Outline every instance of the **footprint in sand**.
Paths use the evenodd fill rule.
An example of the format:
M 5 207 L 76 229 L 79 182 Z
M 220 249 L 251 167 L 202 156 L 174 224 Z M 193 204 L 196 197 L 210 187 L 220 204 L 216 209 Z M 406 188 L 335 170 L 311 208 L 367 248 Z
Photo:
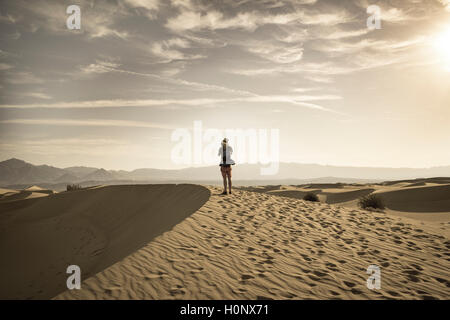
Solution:
M 336 292 L 332 290 L 328 291 L 330 292 L 332 296 L 336 297 L 340 296 L 340 293 Z
M 248 290 L 244 288 L 237 288 L 235 291 L 234 289 L 235 293 L 239 293 L 238 294 L 247 292 Z
M 327 274 L 326 272 L 319 271 L 315 270 L 317 271 L 313 271 L 313 274 L 321 278 L 325 277 Z
M 446 287 L 450 288 L 448 287 L 450 287 L 450 283 L 449 281 L 438 277 L 434 277 L 434 279 L 440 283 L 442 283 L 446 285 Z
M 394 291 L 387 291 L 388 294 L 394 297 L 399 297 L 400 295 L 400 294 Z
M 308 275 L 308 277 L 312 280 L 316 282 L 319 282 L 320 280 L 320 278 L 313 275 Z M 315 283 L 314 286 L 316 285 Z
M 362 294 L 362 291 L 358 289 L 354 288 L 352 288 L 351 291 L 353 294 L 358 295 Z
M 265 278 L 266 276 L 265 272 L 263 270 L 261 273 L 260 271 L 257 275 L 260 277 Z
M 351 288 L 355 287 L 356 284 L 353 282 L 347 281 L 343 281 L 343 282 L 347 287 Z
M 254 279 L 254 276 L 247 274 L 242 274 L 241 277 L 241 281 L 246 281 L 252 279 Z
M 409 280 L 416 283 L 420 282 L 420 279 L 414 275 L 413 275 L 410 274 L 406 276 L 408 280 Z
M 274 299 L 264 296 L 259 296 L 259 295 L 255 298 L 258 300 L 272 300 Z
M 144 279 L 148 281 L 156 279 L 163 278 L 163 275 L 161 274 L 149 274 L 145 276 Z
M 186 292 L 186 290 L 180 285 L 175 286 L 177 287 L 172 287 L 169 292 L 172 296 L 180 295 L 184 295 Z

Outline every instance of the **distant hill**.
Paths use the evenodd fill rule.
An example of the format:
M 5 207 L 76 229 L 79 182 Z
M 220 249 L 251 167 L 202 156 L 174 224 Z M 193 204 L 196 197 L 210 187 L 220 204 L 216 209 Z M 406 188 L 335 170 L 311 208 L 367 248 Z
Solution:
M 74 181 L 77 181 L 81 178 L 71 173 L 66 173 L 54 180 L 54 182 L 62 182 L 62 183 Z
M 114 173 L 114 171 L 109 171 L 102 168 L 94 171 L 82 177 L 80 180 L 87 181 L 93 180 L 96 181 L 109 181 L 121 179 L 119 178 L 121 177 Z
M 63 169 L 45 165 L 37 166 L 15 158 L 0 162 L 0 187 L 37 184 L 42 185 L 56 185 L 60 186 L 66 183 L 77 183 L 88 182 L 92 184 L 119 182 L 135 183 L 190 182 L 202 183 L 220 181 L 219 166 L 213 166 L 172 170 L 167 170 L 144 168 L 128 171 L 122 170 L 118 171 L 86 167 L 71 167 Z M 348 183 L 356 183 L 379 182 L 389 180 L 409 179 L 439 177 L 450 177 L 450 166 L 426 168 L 388 168 L 329 166 L 314 164 L 280 163 L 278 173 L 274 175 L 261 175 L 259 164 L 245 164 L 233 166 L 233 175 L 236 182 L 241 185 L 283 184 L 310 183 L 308 182 L 333 183 L 339 182 Z
M 67 172 L 62 169 L 53 167 L 45 165 L 36 166 L 19 159 L 13 158 L 5 161 L 0 162 L 0 184 L 4 185 L 14 183 L 26 183 L 31 184 L 39 182 L 53 182 Z
M 97 168 L 92 167 L 74 166 L 76 167 L 72 167 L 64 168 L 65 171 L 77 177 L 83 177 L 99 169 Z

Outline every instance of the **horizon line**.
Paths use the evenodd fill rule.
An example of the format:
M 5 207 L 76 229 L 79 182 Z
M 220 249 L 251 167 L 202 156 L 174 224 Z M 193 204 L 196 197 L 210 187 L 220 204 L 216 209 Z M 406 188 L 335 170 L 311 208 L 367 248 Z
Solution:
M 56 168 L 61 169 L 66 169 L 74 167 L 94 168 L 98 170 L 102 169 L 108 171 L 125 171 L 130 172 L 141 169 L 149 169 L 167 171 L 176 171 L 188 169 L 193 169 L 206 168 L 216 166 L 215 164 L 200 166 L 193 166 L 174 169 L 166 169 L 150 167 L 140 167 L 133 169 L 108 169 L 104 167 L 100 167 L 84 165 L 76 165 L 61 167 L 45 163 L 46 164 L 36 164 L 14 157 L 12 157 L 4 160 L 0 160 L 0 163 L 5 162 L 11 160 L 18 160 L 30 164 L 34 166 L 47 166 Z M 357 168 L 366 169 L 398 169 L 427 170 L 437 168 L 450 167 L 450 164 L 425 167 L 394 167 L 372 166 L 363 166 L 359 165 L 355 166 L 349 165 L 341 165 L 327 164 L 313 163 L 287 162 L 279 161 L 279 164 L 309 165 L 313 165 L 327 167 Z M 243 163 L 239 165 L 256 165 L 265 166 L 269 164 L 253 163 Z

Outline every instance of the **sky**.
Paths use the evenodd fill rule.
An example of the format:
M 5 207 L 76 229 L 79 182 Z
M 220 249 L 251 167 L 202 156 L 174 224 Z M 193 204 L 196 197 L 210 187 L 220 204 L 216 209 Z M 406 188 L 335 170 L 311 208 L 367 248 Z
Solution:
M 113 169 L 159 168 L 172 169 L 206 164 L 174 161 L 173 152 L 178 142 L 173 135 L 180 130 L 191 134 L 192 153 L 203 151 L 208 143 L 218 147 L 227 129 L 252 130 L 278 133 L 276 153 L 279 161 L 354 166 L 401 167 L 430 167 L 450 164 L 450 0 L 350 0 L 346 1 L 316 0 L 220 0 L 198 1 L 194 0 L 46 1 L 0 0 L 0 161 L 15 157 L 32 163 L 65 167 L 82 165 Z M 74 4 L 80 7 L 80 29 L 69 29 L 67 7 Z M 195 123 L 202 125 L 201 149 L 193 145 Z M 379 17 L 380 28 L 369 28 L 367 21 Z M 370 5 L 378 5 L 379 15 L 367 11 Z M 208 130 L 216 130 L 217 135 L 207 141 Z M 258 146 L 267 142 L 259 136 Z

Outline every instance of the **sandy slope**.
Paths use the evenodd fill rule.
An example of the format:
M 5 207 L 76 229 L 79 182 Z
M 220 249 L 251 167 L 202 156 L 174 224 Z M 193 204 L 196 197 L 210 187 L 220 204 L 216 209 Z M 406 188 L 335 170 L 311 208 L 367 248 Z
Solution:
M 95 274 L 132 253 L 163 232 L 168 230 L 201 207 L 209 197 L 209 190 L 203 187 L 194 185 L 134 185 L 130 186 L 109 186 L 49 195 L 44 198 L 0 202 L 0 299 L 42 299 L 51 298 L 66 289 L 66 267 L 73 264 L 80 266 L 84 277 Z M 33 191 L 41 191 L 34 187 Z
M 89 278 L 85 274 L 81 290 L 66 291 L 54 298 L 59 299 L 318 299 L 405 299 L 450 298 L 450 248 L 448 223 L 426 224 L 417 220 L 407 220 L 384 213 L 370 212 L 334 205 L 306 202 L 292 198 L 263 193 L 236 190 L 232 196 L 219 196 L 220 189 L 210 187 L 212 194 L 209 200 L 196 212 L 131 255 Z M 372 291 L 366 288 L 366 269 L 371 264 L 377 264 L 382 270 L 382 288 L 378 291 Z

